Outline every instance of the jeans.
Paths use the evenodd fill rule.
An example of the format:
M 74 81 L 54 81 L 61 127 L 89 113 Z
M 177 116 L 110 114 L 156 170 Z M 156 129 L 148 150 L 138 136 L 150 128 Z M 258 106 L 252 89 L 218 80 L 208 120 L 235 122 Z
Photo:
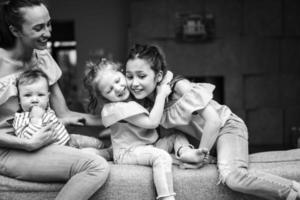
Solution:
M 41 182 L 64 181 L 68 181 L 57 195 L 56 200 L 88 200 L 105 182 L 108 177 L 109 171 L 109 164 L 101 157 L 96 155 L 85 153 L 80 150 L 66 146 L 52 144 L 41 149 L 33 152 L 0 148 L 0 174 L 21 180 Z
M 86 136 L 87 135 L 74 134 L 70 134 L 70 139 L 68 143 L 68 146 L 74 147 L 79 149 L 86 148 L 94 148 L 99 149 L 104 148 L 104 143 L 100 140 L 94 137 Z
M 172 165 L 172 160 L 170 155 L 166 151 L 156 148 L 151 145 L 144 146 L 140 146 L 126 150 L 122 150 L 115 159 L 115 163 L 120 164 L 133 164 L 141 165 L 152 166 L 153 170 L 153 176 L 154 182 L 158 196 L 157 199 L 161 198 L 175 195 L 173 188 Z
M 291 180 L 267 173 L 260 171 L 248 171 L 248 131 L 243 121 L 235 115 L 232 115 L 223 128 L 221 128 L 217 142 L 218 168 L 220 175 L 220 182 L 226 183 L 227 186 L 233 190 L 261 197 L 267 199 L 290 199 L 288 200 L 296 199 L 297 192 L 296 194 L 295 182 Z

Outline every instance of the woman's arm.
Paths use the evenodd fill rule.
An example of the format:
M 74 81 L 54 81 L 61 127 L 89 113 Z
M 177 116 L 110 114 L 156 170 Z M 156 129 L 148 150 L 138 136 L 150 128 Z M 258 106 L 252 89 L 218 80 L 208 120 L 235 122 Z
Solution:
M 98 115 L 93 115 L 85 113 L 81 113 L 72 111 L 68 108 L 64 97 L 57 83 L 55 83 L 51 88 L 50 102 L 53 109 L 55 110 L 56 114 L 64 124 L 84 125 L 97 126 L 102 126 L 102 121 L 100 116 Z
M 0 131 L 0 147 L 18 149 L 26 150 L 27 151 L 31 151 L 36 150 L 42 147 L 54 142 L 56 140 L 55 137 L 54 133 L 51 129 L 52 124 L 50 124 L 42 128 L 36 134 L 35 133 L 31 139 L 27 139 L 21 138 Z

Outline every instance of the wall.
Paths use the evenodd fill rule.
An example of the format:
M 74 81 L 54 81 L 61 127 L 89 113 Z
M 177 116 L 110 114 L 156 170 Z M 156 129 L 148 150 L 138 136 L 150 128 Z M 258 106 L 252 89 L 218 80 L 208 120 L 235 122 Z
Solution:
M 82 81 L 85 61 L 95 52 L 100 49 L 104 49 L 107 54 L 112 54 L 114 59 L 119 60 L 123 60 L 126 54 L 127 46 L 127 38 L 128 12 L 128 4 L 127 0 L 111 0 L 107 1 L 103 0 L 47 0 L 49 7 L 51 16 L 53 20 L 74 20 L 75 26 L 75 38 L 77 42 L 77 49 L 78 57 L 77 72 L 78 94 L 78 98 L 82 101 L 83 96 Z
M 246 120 L 250 134 L 250 147 L 252 151 L 289 148 L 291 130 L 292 126 L 300 125 L 300 81 L 299 77 L 300 71 L 300 17 L 297 13 L 300 9 L 300 1 L 295 0 L 186 0 L 132 0 L 130 6 L 129 44 L 137 42 L 154 42 L 160 44 L 165 51 L 170 68 L 176 72 L 188 76 L 197 74 L 201 76 L 209 76 L 220 75 L 225 77 L 225 103 L 231 107 L 233 111 Z M 187 12 L 198 12 L 204 11 L 215 15 L 216 37 L 211 43 L 180 43 L 175 40 L 176 13 Z
M 125 57 L 128 46 L 135 42 L 155 42 L 160 44 L 165 50 L 171 70 L 187 76 L 198 74 L 202 76 L 223 76 L 225 81 L 225 103 L 230 106 L 232 110 L 246 120 L 250 134 L 250 143 L 252 151 L 271 149 L 280 149 L 289 147 L 292 127 L 300 126 L 300 83 L 299 79 L 300 71 L 300 16 L 298 12 L 300 8 L 300 1 L 296 0 L 182 0 L 90 0 L 86 1 L 80 0 L 48 0 L 50 6 L 52 18 L 56 20 L 74 20 L 78 54 L 77 79 L 78 87 L 82 88 L 82 78 L 83 66 L 90 53 L 96 49 L 103 48 L 108 52 L 113 54 L 115 59 L 123 61 Z M 216 28 L 216 37 L 211 43 L 180 43 L 175 41 L 175 34 L 176 14 L 183 12 L 198 12 L 205 11 L 214 15 Z M 77 96 L 81 102 L 84 96 L 80 88 Z

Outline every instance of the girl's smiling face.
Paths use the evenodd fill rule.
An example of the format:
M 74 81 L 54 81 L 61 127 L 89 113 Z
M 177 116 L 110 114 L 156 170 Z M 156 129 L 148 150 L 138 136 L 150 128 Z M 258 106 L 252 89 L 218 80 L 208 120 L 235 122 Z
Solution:
M 103 97 L 108 100 L 112 102 L 115 102 L 124 101 L 128 99 L 130 94 L 126 84 L 126 80 L 124 75 L 119 71 L 108 69 L 107 70 L 101 71 L 101 76 L 97 77 L 96 84 L 97 89 L 98 89 Z
M 126 66 L 126 77 L 127 85 L 129 89 L 132 94 L 137 99 L 143 99 L 151 95 L 152 95 L 155 90 L 157 85 L 160 81 L 162 78 L 162 73 L 155 74 L 155 72 L 151 69 L 151 65 L 146 60 L 138 58 L 134 58 L 136 59 L 131 59 L 127 61 Z

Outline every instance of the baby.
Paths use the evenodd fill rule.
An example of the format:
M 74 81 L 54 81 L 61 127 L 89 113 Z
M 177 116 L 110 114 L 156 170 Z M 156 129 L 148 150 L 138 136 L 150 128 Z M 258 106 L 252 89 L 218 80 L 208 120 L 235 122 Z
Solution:
M 39 129 L 51 123 L 51 129 L 54 133 L 56 139 L 54 144 L 71 146 L 78 148 L 89 148 L 89 150 L 94 149 L 93 153 L 97 152 L 96 149 L 101 149 L 104 145 L 101 141 L 95 138 L 82 135 L 68 134 L 68 133 L 63 123 L 58 120 L 54 111 L 50 107 L 49 102 L 50 92 L 50 88 L 47 76 L 42 71 L 38 70 L 27 70 L 21 74 L 17 80 L 16 86 L 18 90 L 18 94 L 21 110 L 21 112 L 17 112 L 14 117 L 13 126 L 14 127 L 16 136 L 21 138 L 30 139 L 34 134 L 38 134 Z

